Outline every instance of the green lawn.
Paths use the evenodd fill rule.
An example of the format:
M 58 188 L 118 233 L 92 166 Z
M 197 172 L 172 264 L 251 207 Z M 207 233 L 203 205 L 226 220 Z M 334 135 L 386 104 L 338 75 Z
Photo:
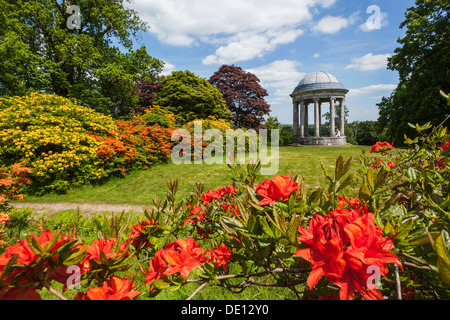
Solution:
M 51 202 L 90 203 L 131 204 L 144 205 L 150 203 L 155 196 L 159 198 L 164 197 L 167 191 L 167 181 L 179 178 L 179 189 L 178 196 L 182 197 L 189 194 L 196 182 L 203 183 L 205 191 L 218 188 L 230 184 L 233 173 L 226 165 L 188 164 L 177 165 L 170 163 L 154 166 L 149 169 L 131 172 L 124 178 L 113 178 L 101 185 L 87 186 L 72 190 L 63 195 L 51 194 L 40 197 L 28 196 L 23 200 L 27 202 Z M 367 152 L 370 147 L 360 146 L 327 147 L 317 146 L 305 146 L 303 147 L 280 147 L 279 154 L 280 161 L 278 174 L 285 175 L 293 173 L 303 176 L 308 187 L 313 188 L 325 185 L 325 180 L 320 163 L 322 159 L 326 166 L 332 169 L 338 156 L 342 154 L 346 160 L 354 154 L 355 160 L 351 170 L 356 170 L 359 164 L 357 160 L 364 148 Z

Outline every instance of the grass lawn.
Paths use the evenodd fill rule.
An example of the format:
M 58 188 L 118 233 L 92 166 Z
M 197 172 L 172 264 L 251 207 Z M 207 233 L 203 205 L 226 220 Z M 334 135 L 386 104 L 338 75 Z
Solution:
M 40 197 L 28 196 L 23 200 L 27 202 L 42 202 L 53 203 L 57 202 L 84 203 L 134 204 L 139 205 L 149 204 L 155 196 L 159 198 L 165 197 L 167 190 L 166 182 L 175 179 L 179 179 L 179 187 L 178 196 L 183 197 L 190 193 L 195 183 L 199 182 L 204 185 L 205 191 L 218 188 L 230 184 L 233 173 L 226 164 L 221 165 L 215 164 L 211 165 L 203 164 L 199 165 L 191 164 L 176 165 L 171 163 L 156 165 L 147 170 L 143 170 L 131 172 L 124 178 L 113 178 L 100 185 L 86 186 L 69 191 L 64 195 L 51 194 Z M 308 187 L 314 188 L 325 185 L 326 181 L 321 166 L 321 159 L 332 170 L 338 157 L 341 153 L 346 161 L 354 154 L 355 160 L 351 170 L 358 170 L 358 158 L 364 148 L 367 152 L 370 147 L 362 146 L 304 146 L 302 147 L 280 147 L 279 154 L 279 169 L 278 174 L 287 175 L 293 173 L 303 176 Z

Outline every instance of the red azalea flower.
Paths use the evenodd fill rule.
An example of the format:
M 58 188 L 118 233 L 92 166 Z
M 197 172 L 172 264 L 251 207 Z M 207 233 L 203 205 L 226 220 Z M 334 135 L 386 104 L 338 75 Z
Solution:
M 394 149 L 393 145 L 387 142 L 377 142 L 376 144 L 372 146 L 370 152 L 373 153 L 378 153 L 385 154 L 390 150 Z
M 114 245 L 117 239 L 112 237 L 106 240 L 98 239 L 94 240 L 92 244 L 86 249 L 87 255 L 83 260 L 80 265 L 81 265 L 82 273 L 88 272 L 90 268 L 89 260 L 95 260 L 101 263 L 100 255 L 102 251 L 108 259 L 117 256 L 122 253 L 126 246 L 126 243 L 123 244 L 120 249 L 117 253 L 112 251 Z
M 307 280 L 308 284 L 311 290 L 323 276 L 330 282 L 340 286 L 340 299 L 352 299 L 356 290 L 366 299 L 383 299 L 379 289 L 368 290 L 367 281 L 370 275 L 367 271 L 368 266 L 375 266 L 379 267 L 381 275 L 386 275 L 388 271 L 387 264 L 394 263 L 402 267 L 397 256 L 389 251 L 393 248 L 392 240 L 384 237 L 381 228 L 374 224 L 374 215 L 368 211 L 366 206 L 356 206 L 357 201 L 348 201 L 349 206 L 345 207 L 344 199 L 340 198 L 340 208 L 330 212 L 325 217 L 317 214 L 309 223 L 308 230 L 299 226 L 299 241 L 304 242 L 308 247 L 297 251 L 296 255 L 300 256 L 309 262 L 313 268 Z
M 227 265 L 230 260 L 231 260 L 232 256 L 232 255 L 229 249 L 225 244 L 221 244 L 220 246 L 212 249 L 208 254 L 208 261 L 214 263 L 215 268 L 217 268 L 221 266 L 223 266 L 224 270 L 227 271 Z
M 154 225 L 153 221 L 149 219 L 145 220 L 147 221 L 142 221 L 131 229 L 128 241 L 127 243 L 130 242 L 136 249 L 140 248 L 138 249 L 150 248 L 154 246 L 155 245 L 151 244 L 147 236 L 144 232 L 148 227 Z
M 272 204 L 280 200 L 283 201 L 287 201 L 292 193 L 296 190 L 300 188 L 300 186 L 290 178 L 283 176 L 275 175 L 272 180 L 266 180 L 256 186 L 255 192 L 264 197 L 259 203 L 260 206 Z
M 133 285 L 134 279 L 130 282 L 126 277 L 122 279 L 116 276 L 114 276 L 104 283 L 102 287 L 97 287 L 89 289 L 86 294 L 78 294 L 74 300 L 133 300 L 137 296 L 142 293 L 138 291 L 131 291 L 135 288 Z
M 449 149 L 450 149 L 450 140 L 448 141 L 443 144 L 443 145 L 439 147 L 441 150 L 445 152 Z
M 190 271 L 198 267 L 201 267 L 201 264 L 206 261 L 206 257 L 203 254 L 203 248 L 195 242 L 195 240 L 191 238 L 187 239 L 189 240 L 179 239 L 177 241 L 167 245 L 165 250 L 162 254 L 163 259 L 170 265 L 165 272 L 165 275 L 169 275 L 174 274 L 180 272 L 184 279 L 188 277 Z
M 148 284 L 153 282 L 154 281 L 165 277 L 164 274 L 167 269 L 167 262 L 162 258 L 162 254 L 164 250 L 161 248 L 156 252 L 154 256 L 151 260 L 149 269 L 146 274 L 148 275 L 145 279 L 145 284 Z
M 205 219 L 205 214 L 203 210 L 199 207 L 198 206 L 194 206 L 194 208 L 192 209 L 190 214 L 188 218 L 184 221 L 184 225 L 188 224 L 189 223 L 193 223 L 201 221 Z M 191 209 L 191 205 L 188 205 L 187 208 Z

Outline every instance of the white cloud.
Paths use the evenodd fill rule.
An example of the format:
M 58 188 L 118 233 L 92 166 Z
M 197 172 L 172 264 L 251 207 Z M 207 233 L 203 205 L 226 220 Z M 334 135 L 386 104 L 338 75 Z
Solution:
M 380 84 L 376 85 L 372 85 L 360 88 L 354 89 L 349 89 L 349 94 L 348 92 L 347 97 L 367 96 L 371 98 L 380 97 L 380 95 L 374 96 L 372 96 L 376 93 L 377 93 L 385 91 L 387 92 L 391 92 L 397 88 L 397 84 Z
M 390 55 L 392 54 L 377 55 L 373 55 L 372 52 L 361 57 L 352 59 L 352 64 L 347 65 L 345 69 L 356 69 L 362 71 L 372 71 L 380 69 L 385 69 L 387 66 L 387 59 L 392 56 Z
M 176 66 L 168 62 L 164 61 L 164 67 L 161 73 L 161 75 L 165 76 L 169 75 L 174 71 L 176 71 Z
M 320 57 L 320 53 L 316 53 L 312 56 L 315 58 L 319 58 Z
M 275 1 L 263 0 L 218 0 L 214 1 L 206 0 L 134 0 L 134 4 L 127 5 L 136 10 L 141 18 L 150 25 L 149 32 L 155 35 L 161 42 L 178 46 L 190 46 L 203 42 L 219 45 L 215 53 L 205 58 L 203 62 L 209 64 L 230 63 L 260 57 L 281 45 L 293 42 L 303 33 L 301 26 L 310 23 L 313 18 L 313 10 L 319 7 L 327 8 L 334 4 L 337 0 L 279 0 Z
M 214 64 L 228 64 L 240 61 L 246 61 L 257 57 L 261 57 L 268 52 L 273 51 L 278 45 L 291 43 L 297 39 L 303 32 L 302 30 L 270 30 L 264 33 L 242 32 L 233 37 L 230 37 L 228 44 L 220 47 L 216 50 L 215 54 L 207 56 L 202 62 L 207 65 Z
M 298 67 L 300 67 L 302 63 L 291 60 L 278 60 L 266 65 L 255 68 L 245 70 L 254 74 L 261 80 L 261 86 L 267 90 L 271 90 L 273 94 L 267 99 L 271 105 L 280 105 L 288 103 L 289 105 L 291 98 L 288 96 L 293 92 L 299 81 L 307 74 L 298 71 Z
M 342 28 L 346 28 L 349 24 L 349 19 L 348 19 L 341 17 L 327 16 L 323 18 L 322 18 L 314 28 L 314 30 L 320 32 L 328 34 L 332 34 L 336 33 L 342 29 Z

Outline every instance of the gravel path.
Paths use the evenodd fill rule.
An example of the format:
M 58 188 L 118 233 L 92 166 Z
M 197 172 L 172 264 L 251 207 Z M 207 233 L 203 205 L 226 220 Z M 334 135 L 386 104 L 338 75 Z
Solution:
M 131 211 L 138 213 L 143 213 L 143 205 L 116 204 L 92 203 L 84 203 L 80 204 L 76 203 L 42 203 L 10 202 L 10 206 L 17 208 L 32 208 L 35 214 L 40 214 L 44 213 L 51 214 L 68 210 L 77 210 L 78 207 L 83 214 L 92 214 L 108 212 L 119 213 L 125 210 L 126 212 Z

